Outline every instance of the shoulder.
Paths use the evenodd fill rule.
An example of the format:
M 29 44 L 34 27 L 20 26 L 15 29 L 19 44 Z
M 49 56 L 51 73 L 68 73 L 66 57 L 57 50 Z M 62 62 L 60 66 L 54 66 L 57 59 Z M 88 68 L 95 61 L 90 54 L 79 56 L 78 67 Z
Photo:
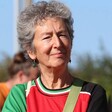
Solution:
M 3 112 L 9 111 L 14 112 L 12 111 L 16 112 L 20 111 L 23 112 L 21 111 L 25 112 L 26 110 L 26 93 L 27 83 L 23 83 L 25 84 L 18 84 L 13 87 L 8 95 L 7 99 L 6 100 L 3 108 Z
M 96 93 L 99 94 L 105 94 L 106 92 L 104 88 L 100 85 L 96 83 L 91 82 L 82 80 L 82 79 L 74 77 L 74 83 L 75 81 L 74 85 L 78 86 L 82 86 L 81 92 L 87 92 L 91 94 L 91 95 Z M 76 83 L 76 84 L 75 85 L 75 83 Z
M 12 94 L 13 92 L 16 93 L 14 92 L 18 93 L 22 93 L 20 92 L 24 93 L 26 89 L 27 83 L 23 84 L 18 84 L 14 86 L 11 90 Z
M 85 91 L 90 94 L 90 99 L 89 103 L 88 110 L 87 112 L 94 112 L 98 111 L 101 112 L 107 112 L 108 108 L 107 110 L 107 98 L 105 89 L 100 85 L 96 83 L 88 82 L 85 81 L 84 83 L 81 91 Z
M 26 87 L 27 83 L 23 84 L 18 84 L 13 87 L 10 91 L 6 100 L 6 102 L 12 103 L 10 102 L 15 102 L 15 103 L 19 101 L 24 101 L 25 99 L 26 94 L 25 90 L 26 92 Z
M 84 81 L 83 88 L 82 86 L 82 91 L 86 91 L 90 93 L 92 95 L 96 93 L 98 94 L 96 95 L 101 94 L 105 94 L 106 91 L 105 90 L 102 86 L 96 83 L 95 83 Z
M 0 90 L 1 91 L 5 90 L 3 89 L 6 88 L 5 83 L 0 83 L 0 88 L 3 88 L 1 89 Z
M 0 83 L 0 89 L 1 87 L 0 92 L 0 94 L 4 95 L 6 97 L 8 94 L 10 90 L 9 89 L 6 85 L 5 81 L 4 83 Z
M 35 84 L 33 79 L 32 81 L 30 81 L 26 83 L 22 84 L 18 84 L 14 86 L 11 90 L 12 94 L 13 92 L 18 94 L 22 94 L 26 95 L 26 91 L 32 86 Z
M 6 85 L 6 83 L 5 82 L 1 82 L 0 84 L 0 88 L 3 87 L 7 86 Z

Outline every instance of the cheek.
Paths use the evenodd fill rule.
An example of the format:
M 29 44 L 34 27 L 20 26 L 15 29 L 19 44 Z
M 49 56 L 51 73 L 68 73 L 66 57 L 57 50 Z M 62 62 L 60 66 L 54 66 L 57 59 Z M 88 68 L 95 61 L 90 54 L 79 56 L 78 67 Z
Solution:
M 70 46 L 67 50 L 67 54 L 69 58 L 71 54 L 71 49 Z
M 36 47 L 36 52 L 37 58 L 41 56 L 42 57 L 50 53 L 51 48 L 50 45 L 44 44 L 39 45 L 41 46 Z
M 72 45 L 70 40 L 65 42 L 64 43 L 65 46 L 68 52 L 69 50 L 71 52 Z
M 71 53 L 71 51 L 72 47 L 71 42 L 69 42 L 66 44 L 66 48 L 68 57 L 70 57 Z

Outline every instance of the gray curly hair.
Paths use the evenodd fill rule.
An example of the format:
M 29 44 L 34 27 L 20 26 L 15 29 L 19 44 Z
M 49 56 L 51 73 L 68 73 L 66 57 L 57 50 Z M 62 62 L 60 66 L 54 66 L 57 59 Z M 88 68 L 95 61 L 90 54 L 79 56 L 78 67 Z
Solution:
M 72 18 L 70 10 L 62 3 L 61 3 L 57 1 L 48 1 L 50 2 L 44 1 L 40 1 L 36 3 L 29 6 L 23 11 L 21 12 L 19 17 L 18 20 L 17 26 L 18 38 L 20 45 L 24 51 L 30 50 L 34 50 L 34 48 L 32 44 L 33 39 L 34 37 L 36 24 L 37 26 L 42 20 L 47 18 L 48 17 L 52 17 L 50 18 L 57 17 L 62 18 L 65 23 L 68 30 L 69 34 L 71 38 L 72 41 L 73 39 L 73 31 L 74 33 L 73 28 L 73 18 Z

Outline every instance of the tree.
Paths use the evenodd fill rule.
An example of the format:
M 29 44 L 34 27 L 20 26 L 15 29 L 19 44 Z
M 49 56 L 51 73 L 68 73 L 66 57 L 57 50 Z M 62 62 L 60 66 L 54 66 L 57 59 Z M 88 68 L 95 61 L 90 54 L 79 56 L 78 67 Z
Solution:
M 10 63 L 11 59 L 12 58 L 7 55 L 8 54 L 3 54 L 3 58 L 4 57 L 0 62 L 0 82 L 5 81 L 6 81 L 8 77 L 7 68 Z

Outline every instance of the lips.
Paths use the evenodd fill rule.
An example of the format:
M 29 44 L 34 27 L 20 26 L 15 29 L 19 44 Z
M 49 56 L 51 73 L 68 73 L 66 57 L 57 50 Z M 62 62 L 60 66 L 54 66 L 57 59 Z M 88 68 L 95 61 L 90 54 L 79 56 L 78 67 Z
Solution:
M 60 57 L 61 57 L 65 56 L 65 52 L 55 52 L 57 53 L 52 53 L 51 56 Z

